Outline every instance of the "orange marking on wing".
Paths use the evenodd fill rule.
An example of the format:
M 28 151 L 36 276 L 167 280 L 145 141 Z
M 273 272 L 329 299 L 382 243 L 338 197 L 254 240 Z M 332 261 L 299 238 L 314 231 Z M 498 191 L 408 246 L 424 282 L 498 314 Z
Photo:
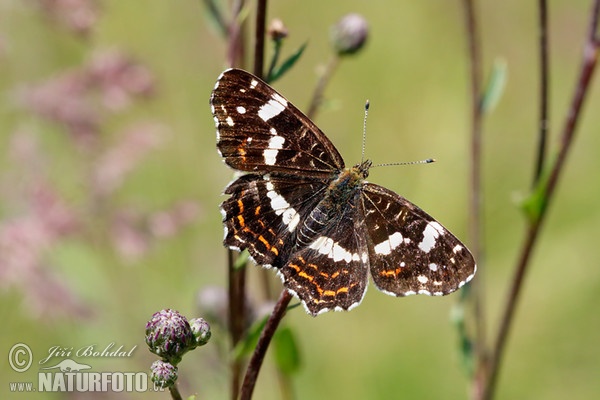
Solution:
M 245 221 L 242 215 L 238 215 L 237 218 L 239 222 L 240 226 L 245 227 Z
M 258 240 L 262 242 L 266 247 L 268 249 L 272 248 L 271 247 L 270 243 L 261 235 L 259 235 L 258 238 Z
M 260 205 L 256 207 L 255 210 L 255 216 L 258 216 L 260 213 L 261 207 Z
M 237 202 L 238 206 L 238 207 L 240 211 L 240 213 L 243 213 L 244 211 L 244 204 L 242 200 L 240 199 L 239 198 Z
M 341 272 L 337 271 L 331 275 L 331 278 L 334 279 L 340 275 L 340 273 Z
M 313 283 L 314 277 L 307 274 L 303 271 L 299 271 L 298 274 L 299 276 L 308 280 Z
M 395 270 L 390 270 L 382 271 L 380 272 L 380 276 L 389 277 L 394 277 L 398 276 L 400 272 L 400 268 L 396 268 Z
M 301 268 L 297 265 L 290 263 L 289 266 L 297 272 L 300 272 Z

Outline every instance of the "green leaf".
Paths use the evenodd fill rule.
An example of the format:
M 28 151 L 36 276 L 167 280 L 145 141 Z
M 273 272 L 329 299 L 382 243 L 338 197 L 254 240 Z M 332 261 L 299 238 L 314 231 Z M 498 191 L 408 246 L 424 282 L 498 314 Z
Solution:
M 532 222 L 538 221 L 545 210 L 547 206 L 547 188 L 550 169 L 546 169 L 540 177 L 537 184 L 529 194 L 528 196 L 521 201 L 520 207 L 531 223 Z
M 300 354 L 296 339 L 291 329 L 286 326 L 277 330 L 273 338 L 273 352 L 276 364 L 280 371 L 287 375 L 291 375 L 295 373 L 299 370 L 301 362 L 300 361 Z
M 494 63 L 481 100 L 481 109 L 483 113 L 489 113 L 494 109 L 502 95 L 506 84 L 507 72 L 506 62 L 502 59 L 497 59 Z
M 465 316 L 464 303 L 462 302 L 454 305 L 451 312 L 451 320 L 454 324 L 457 331 L 459 342 L 459 352 L 461 363 L 468 376 L 473 377 L 475 369 L 474 352 L 474 347 L 473 342 L 467 331 Z
M 245 267 L 249 259 L 249 254 L 247 250 L 243 250 L 245 251 L 240 252 L 237 258 L 235 259 L 234 264 L 234 270 L 239 270 Z
M 278 67 L 273 68 L 272 71 L 267 78 L 267 82 L 271 83 L 275 81 L 285 74 L 299 59 L 303 53 L 308 43 L 306 42 L 294 53 L 289 57 Z

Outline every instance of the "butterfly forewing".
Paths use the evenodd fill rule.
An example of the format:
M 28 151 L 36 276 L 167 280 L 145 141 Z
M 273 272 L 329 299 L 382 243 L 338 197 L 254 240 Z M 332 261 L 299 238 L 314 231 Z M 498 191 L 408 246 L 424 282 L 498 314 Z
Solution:
M 252 172 L 281 172 L 301 175 L 307 177 L 329 177 L 332 172 L 341 170 L 344 166 L 343 160 L 334 146 L 312 121 L 262 80 L 247 72 L 237 69 L 231 69 L 224 72 L 217 81 L 211 99 L 212 112 L 217 126 L 218 137 L 217 146 L 226 163 L 235 169 Z
M 371 272 L 375 285 L 381 290 L 389 294 L 400 296 L 416 294 L 443 295 L 451 293 L 469 281 L 475 275 L 476 265 L 470 252 L 457 238 L 434 219 L 418 207 L 399 195 L 383 187 L 369 183 L 363 186 L 363 199 L 365 211 L 365 221 L 369 238 L 369 257 L 371 261 Z

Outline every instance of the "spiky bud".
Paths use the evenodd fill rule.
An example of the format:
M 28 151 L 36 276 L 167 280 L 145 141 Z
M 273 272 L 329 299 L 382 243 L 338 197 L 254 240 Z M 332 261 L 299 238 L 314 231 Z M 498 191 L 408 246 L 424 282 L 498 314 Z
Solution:
M 175 310 L 165 309 L 154 314 L 151 319 L 146 325 L 146 342 L 152 352 L 171 364 L 176 365 L 180 362 L 183 354 L 197 346 L 189 323 L 185 317 Z
M 178 377 L 178 368 L 175 366 L 167 362 L 160 360 L 156 360 L 151 366 L 151 379 L 157 387 L 166 388 L 170 387 L 174 385 Z

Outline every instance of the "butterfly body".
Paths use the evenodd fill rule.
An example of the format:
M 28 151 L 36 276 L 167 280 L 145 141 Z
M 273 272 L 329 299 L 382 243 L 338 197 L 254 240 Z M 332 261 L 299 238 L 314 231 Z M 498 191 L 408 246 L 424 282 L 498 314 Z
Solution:
M 313 122 L 272 88 L 253 75 L 242 70 L 230 69 L 220 76 L 211 97 L 211 106 L 217 129 L 217 147 L 228 166 L 247 173 L 230 184 L 224 192 L 231 196 L 221 204 L 225 232 L 224 245 L 237 250 L 247 249 L 256 264 L 276 268 L 286 288 L 300 299 L 308 312 L 313 316 L 329 310 L 348 310 L 358 305 L 365 294 L 370 274 L 376 286 L 385 293 L 397 296 L 416 294 L 445 295 L 459 288 L 474 276 L 476 268 L 472 255 L 460 241 L 424 211 L 392 191 L 366 181 L 372 163 L 368 160 L 347 169 L 335 147 Z

